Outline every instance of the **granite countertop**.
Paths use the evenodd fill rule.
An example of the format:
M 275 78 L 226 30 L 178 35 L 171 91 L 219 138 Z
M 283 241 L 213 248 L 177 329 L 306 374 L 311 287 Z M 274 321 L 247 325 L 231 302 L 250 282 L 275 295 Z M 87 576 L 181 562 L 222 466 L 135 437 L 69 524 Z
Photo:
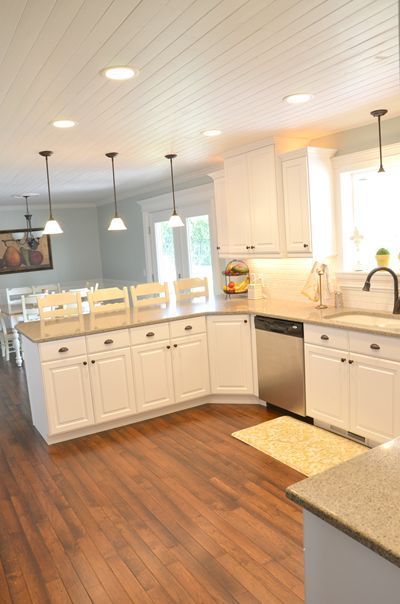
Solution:
M 18 323 L 17 328 L 19 332 L 35 343 L 85 335 L 173 320 L 183 319 L 200 315 L 249 313 L 253 315 L 257 314 L 276 318 L 354 330 L 391 336 L 400 336 L 400 314 L 399 318 L 399 327 L 362 326 L 358 324 L 341 323 L 340 317 L 330 317 L 339 313 L 347 313 L 367 312 L 349 308 L 336 309 L 332 307 L 324 310 L 316 310 L 313 302 L 299 302 L 280 300 L 248 300 L 245 296 L 226 300 L 222 295 L 207 301 L 194 301 L 190 303 L 178 304 L 172 304 L 168 306 L 139 309 L 130 309 L 125 312 L 103 313 L 95 316 L 86 314 L 79 318 L 69 319 L 59 319 L 51 321 L 35 321 L 24 323 Z M 384 316 L 394 318 L 390 313 L 376 313 L 377 317 Z
M 287 497 L 396 565 L 400 567 L 400 438 L 395 439 L 315 476 L 291 485 L 286 491 Z

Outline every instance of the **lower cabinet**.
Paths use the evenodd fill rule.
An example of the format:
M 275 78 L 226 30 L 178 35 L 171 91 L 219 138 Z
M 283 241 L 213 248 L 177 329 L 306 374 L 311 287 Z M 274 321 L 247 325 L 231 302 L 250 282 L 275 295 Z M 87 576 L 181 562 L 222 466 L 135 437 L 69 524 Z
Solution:
M 44 392 L 47 410 L 49 435 L 57 434 L 91 426 L 95 423 L 92 402 L 88 364 L 86 355 L 77 357 L 42 363 L 42 369 Z
M 351 353 L 351 358 L 353 362 L 350 367 L 350 390 L 351 394 L 350 417 L 350 430 L 355 433 L 379 442 L 386 441 L 400 435 L 400 362 L 367 357 L 369 356 Z
M 168 339 L 163 341 L 131 347 L 134 377 L 137 399 L 137 408 L 139 412 L 145 411 L 170 405 L 174 403 L 174 395 L 172 365 L 171 345 Z
M 207 322 L 211 386 L 212 392 L 216 394 L 254 394 L 253 377 L 253 368 L 250 323 L 249 315 L 223 315 L 208 317 Z
M 94 414 L 96 423 L 100 423 L 109 421 L 123 417 L 132 415 L 136 413 L 135 398 L 132 369 L 130 349 L 126 348 L 123 349 L 97 353 L 89 355 L 89 366 Z
M 342 350 L 309 344 L 305 344 L 306 402 L 308 416 L 379 443 L 392 439 L 400 435 L 400 362 L 373 357 Z
M 183 338 L 179 338 L 172 340 L 172 362 L 175 392 L 175 401 L 180 402 L 208 395 L 210 392 L 210 384 L 207 339 L 206 333 Z
M 325 348 L 321 346 L 305 344 L 306 401 L 307 409 L 307 415 L 345 430 L 349 430 L 349 376 L 348 351 Z

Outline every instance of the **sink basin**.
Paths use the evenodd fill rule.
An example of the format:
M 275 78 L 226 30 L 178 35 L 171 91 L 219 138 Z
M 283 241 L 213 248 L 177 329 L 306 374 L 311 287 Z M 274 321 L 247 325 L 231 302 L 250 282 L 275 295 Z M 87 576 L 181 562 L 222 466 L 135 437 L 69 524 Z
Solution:
M 400 330 L 400 315 L 395 316 L 387 314 L 354 312 L 344 312 L 342 313 L 337 313 L 330 315 L 328 315 L 324 318 L 334 321 L 336 320 L 341 323 L 356 325 L 367 327 L 386 329 L 387 328 Z

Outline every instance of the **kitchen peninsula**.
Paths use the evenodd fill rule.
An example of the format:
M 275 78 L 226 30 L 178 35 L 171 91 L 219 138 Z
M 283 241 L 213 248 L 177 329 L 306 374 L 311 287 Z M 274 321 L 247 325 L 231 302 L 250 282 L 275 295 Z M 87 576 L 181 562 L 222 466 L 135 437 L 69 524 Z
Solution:
M 258 397 L 254 318 L 258 315 L 305 322 L 307 413 L 322 425 L 353 432 L 375 443 L 389 441 L 399 430 L 398 400 L 400 377 L 400 362 L 396 337 L 400 336 L 400 322 L 387 326 L 383 318 L 370 325 L 357 325 L 357 311 L 314 310 L 309 303 L 217 298 L 209 301 L 106 314 L 100 316 L 84 315 L 79 318 L 18 324 L 22 339 L 33 423 L 48 444 L 70 439 L 208 402 L 261 403 Z M 385 398 L 385 407 L 376 405 L 376 387 L 394 394 Z M 347 399 L 343 397 L 343 384 L 348 384 L 351 378 L 353 385 Z M 371 390 L 369 379 L 370 373 L 377 385 Z M 354 323 L 346 321 L 346 312 L 351 312 Z M 327 396 L 321 396 L 322 387 Z

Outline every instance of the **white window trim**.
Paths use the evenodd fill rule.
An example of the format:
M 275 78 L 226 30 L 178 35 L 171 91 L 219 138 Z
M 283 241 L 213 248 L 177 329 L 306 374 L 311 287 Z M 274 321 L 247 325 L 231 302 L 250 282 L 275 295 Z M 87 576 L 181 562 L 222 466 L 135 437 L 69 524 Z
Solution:
M 178 213 L 180 208 L 185 208 L 207 202 L 209 205 L 209 215 L 211 242 L 212 262 L 214 277 L 214 288 L 216 288 L 218 281 L 219 264 L 216 249 L 216 231 L 214 205 L 214 193 L 212 183 L 190 188 L 176 191 L 176 204 Z M 145 248 L 145 257 L 147 281 L 150 282 L 153 280 L 153 256 L 150 235 L 151 214 L 163 210 L 172 210 L 172 195 L 170 193 L 137 202 L 142 210 L 143 227 Z
M 379 165 L 379 147 L 374 148 L 339 156 L 332 158 L 332 162 L 334 174 L 335 219 L 337 227 L 336 230 L 338 257 L 338 267 L 343 267 L 342 215 L 341 175 L 344 173 L 374 168 L 378 169 Z M 345 271 L 339 269 L 336 273 L 337 284 L 343 287 L 354 288 L 358 289 L 363 284 L 368 273 L 367 272 Z M 383 163 L 387 165 L 394 161 L 400 162 L 400 142 L 382 147 Z M 375 291 L 386 291 L 392 289 L 392 278 L 388 275 L 378 275 L 380 282 L 376 282 Z

